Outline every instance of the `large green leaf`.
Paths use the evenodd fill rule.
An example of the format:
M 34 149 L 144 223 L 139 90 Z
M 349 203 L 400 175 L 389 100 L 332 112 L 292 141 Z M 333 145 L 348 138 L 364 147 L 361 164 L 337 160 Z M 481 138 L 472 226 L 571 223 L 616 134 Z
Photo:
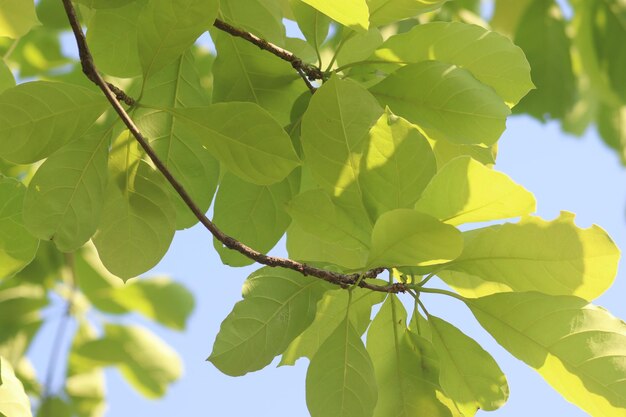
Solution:
M 41 81 L 25 83 L 4 91 L 0 96 L 0 157 L 18 164 L 32 163 L 44 158 L 85 132 L 105 109 L 107 104 L 103 97 L 85 88 L 70 84 Z
M 248 101 L 258 104 L 265 109 L 283 126 L 291 122 L 290 112 L 297 98 L 304 93 L 310 95 L 305 85 L 289 63 L 279 59 L 244 40 L 236 38 L 226 33 L 212 31 L 212 38 L 216 44 L 217 56 L 212 70 L 214 78 L 213 102 L 242 101 Z
M 104 334 L 101 338 L 84 343 L 74 350 L 78 360 L 91 363 L 92 367 L 107 366 L 114 366 L 118 368 L 124 378 L 137 390 L 146 397 L 153 398 L 163 397 L 169 385 L 180 377 L 182 373 L 182 364 L 176 352 L 150 331 L 142 327 L 107 324 L 104 328 Z
M 312 359 L 307 372 L 306 381 L 306 399 L 308 408 L 312 417 L 325 417 L 329 416 L 346 417 L 372 417 L 377 400 L 377 387 L 372 362 L 359 334 L 352 325 L 347 315 L 339 325 L 323 343 Z
M 220 0 L 151 0 L 138 17 L 137 24 L 137 38 L 140 62 L 146 79 L 175 60 L 191 46 L 201 34 L 211 27 L 217 15 Z
M 506 378 L 493 358 L 475 341 L 446 321 L 431 315 L 428 319 L 434 346 L 437 351 L 441 366 L 439 380 L 444 391 L 455 402 L 465 415 L 473 416 L 479 408 L 486 411 L 492 411 L 502 407 L 508 398 L 509 391 Z
M 330 20 L 327 16 L 300 0 L 288 0 L 296 21 L 307 42 L 317 49 L 320 47 L 325 40 L 327 38 L 330 26 Z
M 110 272 L 124 279 L 134 277 L 148 270 L 157 264 L 168 250 L 175 231 L 175 211 L 164 178 L 144 161 L 136 143 L 130 134 L 124 132 L 114 144 L 109 165 L 109 183 L 104 206 L 98 230 L 93 240 L 103 263 Z
M 287 207 L 288 213 L 303 230 L 330 244 L 337 244 L 349 249 L 368 250 L 370 241 L 371 227 L 369 223 L 359 222 L 347 212 L 335 204 L 325 191 L 318 189 L 307 191 L 295 197 Z
M 8 37 L 13 39 L 17 39 L 26 34 L 34 26 L 38 25 L 39 21 L 36 15 L 34 2 L 31 0 L 0 0 L 0 37 Z
M 359 181 L 363 156 L 367 153 L 370 128 L 376 123 L 383 111 L 372 96 L 362 87 L 352 80 L 342 80 L 334 76 L 315 93 L 302 119 L 301 140 L 307 164 L 317 182 L 333 197 L 341 198 L 343 204 L 357 211 L 363 207 L 363 193 Z
M 5 177 L 0 174 L 0 279 L 10 277 L 22 269 L 34 259 L 40 241 L 34 237 L 28 232 L 23 223 L 22 216 L 22 204 L 26 190 L 24 186 L 18 181 L 14 179 Z
M 456 65 L 469 71 L 478 80 L 494 89 L 509 106 L 513 106 L 534 87 L 530 77 L 530 67 L 522 50 L 505 37 L 495 32 L 489 31 L 479 26 L 456 22 L 433 22 L 416 26 L 408 32 L 392 36 L 369 58 L 377 61 L 390 62 L 394 64 L 376 64 L 376 70 L 390 72 L 401 65 L 429 60 L 436 60 Z
M 427 340 L 409 332 L 406 326 L 407 313 L 397 295 L 389 295 L 387 299 L 374 319 L 368 331 L 367 342 L 367 349 L 372 359 L 379 391 L 379 396 L 374 415 L 376 417 L 398 416 L 403 417 L 421 416 L 436 417 L 450 417 L 459 415 L 457 410 L 444 402 L 445 397 L 439 385 L 439 371 L 437 353 Z
M 229 173 L 225 175 L 220 184 L 215 203 L 213 220 L 224 232 L 258 251 L 265 253 L 272 249 L 284 234 L 291 220 L 285 210 L 285 206 L 296 192 L 299 185 L 299 171 L 294 172 L 282 181 L 271 185 L 259 185 L 248 183 Z M 232 266 L 244 266 L 255 262 L 233 250 L 224 247 L 221 242 L 214 239 L 214 245 L 223 263 Z
M 431 11 L 440 7 L 447 0 L 367 0 L 370 12 L 370 21 L 373 25 L 380 26 L 386 25 L 404 19 L 414 17 L 419 14 Z
M 279 46 L 283 46 L 286 38 L 285 27 L 282 22 L 282 12 L 280 3 L 278 1 L 256 0 L 249 0 L 244 2 L 240 0 L 220 0 L 220 13 L 225 21 L 234 25 L 235 27 L 240 28 Z
M 388 210 L 400 208 L 412 208 L 437 170 L 435 157 L 428 142 L 421 134 L 419 130 L 405 120 L 394 115 L 387 109 L 369 132 L 369 146 L 364 157 L 364 163 L 360 173 L 359 180 L 367 206 L 375 212 L 375 219 Z
M 366 0 L 344 0 L 339 2 L 324 0 L 301 0 L 338 22 L 357 31 L 366 31 L 369 26 L 369 10 Z
M 570 54 L 570 39 L 567 37 L 565 23 L 558 6 L 554 0 L 535 0 L 532 4 L 527 8 L 518 25 L 514 40 L 524 51 L 531 66 L 531 75 L 537 89 L 530 92 L 515 108 L 515 112 L 525 112 L 543 121 L 545 115 L 554 118 L 562 118 L 573 104 L 576 96 L 576 84 Z
M 94 12 L 88 23 L 87 41 L 99 70 L 113 76 L 122 77 L 133 77 L 141 74 L 142 70 L 139 58 L 137 41 L 138 25 L 137 19 L 147 2 L 142 0 L 129 2 L 124 7 L 110 8 L 103 8 Z
M 138 110 L 136 120 L 141 130 L 150 140 L 151 145 L 168 168 L 189 194 L 203 213 L 207 211 L 213 198 L 219 178 L 219 164 L 211 154 L 202 146 L 198 136 L 188 129 L 183 129 L 171 113 L 147 108 Z M 144 103 L 162 108 L 177 108 L 206 106 L 210 99 L 201 85 L 193 54 L 189 51 L 146 81 L 142 101 Z M 176 224 L 178 229 L 187 228 L 197 223 L 197 219 L 173 188 L 167 187 L 176 208 Z
M 482 298 L 467 300 L 468 305 L 482 326 L 486 328 L 499 343 L 516 357 L 538 371 L 561 395 L 593 416 L 602 417 L 626 417 L 626 324 L 603 309 L 589 304 L 583 299 L 567 296 L 551 296 L 535 292 L 496 294 Z
M 107 181 L 107 159 L 113 129 L 113 125 L 107 128 L 96 129 L 90 134 L 65 146 L 50 156 L 37 171 L 30 183 L 24 201 L 23 216 L 25 225 L 32 234 L 43 240 L 52 240 L 58 249 L 64 252 L 74 251 L 88 241 L 96 231 L 104 203 Z
M 368 267 L 425 266 L 443 263 L 455 259 L 460 255 L 463 248 L 463 239 L 460 232 L 454 227 L 443 223 L 431 216 L 423 214 L 411 209 L 396 209 L 383 214 L 376 223 L 372 233 L 370 254 L 368 260 Z
M 313 323 L 296 338 L 283 353 L 280 365 L 292 365 L 301 357 L 312 359 L 322 344 L 345 318 L 349 295 L 347 290 L 340 289 L 327 291 L 317 305 L 317 311 Z M 371 321 L 370 317 L 373 305 L 383 302 L 385 294 L 355 287 L 352 292 L 352 299 L 348 313 L 349 319 L 357 334 L 361 335 L 365 332 Z
M 371 88 L 371 92 L 378 98 L 381 103 L 390 107 L 393 112 L 416 124 L 431 138 L 437 140 L 441 138 L 459 144 L 492 144 L 496 142 L 504 130 L 506 117 L 510 114 L 510 110 L 493 89 L 476 80 L 470 72 L 457 66 L 435 61 L 424 61 L 402 67 Z
M 329 286 L 319 279 L 303 276 L 295 271 L 265 267 L 252 274 L 244 284 L 242 301 L 238 302 L 221 326 L 213 347 L 213 351 L 208 359 L 221 371 L 229 375 L 236 376 L 261 369 L 269 364 L 273 358 L 283 352 L 292 341 L 313 322 L 317 304 Z
M 7 89 L 15 86 L 15 80 L 13 75 L 11 71 L 4 61 L 0 59 L 0 93 Z
M 300 163 L 288 135 L 268 113 L 256 104 L 243 102 L 236 103 L 220 103 L 206 107 L 177 109 L 174 113 L 175 120 L 195 134 L 206 148 L 230 171 L 244 180 L 259 185 L 268 185 L 281 181 Z
M 29 399 L 25 392 L 22 384 L 15 374 L 10 364 L 4 357 L 0 357 L 0 415 L 8 417 L 32 417 Z
M 454 225 L 523 216 L 534 212 L 536 208 L 536 202 L 534 196 L 521 186 L 512 181 L 507 175 L 488 168 L 469 157 L 459 157 L 446 164 L 434 177 L 415 206 L 416 210 L 433 216 L 447 223 Z
M 599 296 L 611 285 L 615 277 L 620 256 L 620 251 L 604 230 L 596 225 L 586 229 L 578 228 L 574 223 L 574 214 L 563 212 L 560 217 L 550 222 L 531 216 L 525 217 L 519 223 L 498 225 L 475 230 L 465 233 L 465 247 L 462 255 L 445 268 L 463 273 L 457 282 L 456 273 L 448 274 L 446 281 L 462 293 L 464 274 L 469 274 L 495 286 L 488 285 L 485 291 L 496 292 L 502 289 L 502 284 L 515 291 L 536 291 L 556 295 L 574 295 L 590 300 Z

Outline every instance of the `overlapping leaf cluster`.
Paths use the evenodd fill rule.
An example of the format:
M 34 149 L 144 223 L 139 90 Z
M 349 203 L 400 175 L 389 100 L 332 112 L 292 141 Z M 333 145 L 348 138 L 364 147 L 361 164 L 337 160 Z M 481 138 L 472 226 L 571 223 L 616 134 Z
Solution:
M 75 0 L 97 68 L 137 100 L 127 110 L 165 167 L 184 187 L 200 211 L 206 212 L 213 202 L 213 221 L 229 236 L 265 254 L 286 234 L 289 258 L 324 270 L 361 276 L 352 286 L 341 288 L 294 270 L 265 267 L 254 272 L 244 283 L 243 298 L 223 322 L 209 360 L 227 375 L 240 375 L 266 367 L 279 355 L 284 366 L 309 357 L 305 396 L 311 416 L 472 416 L 479 410 L 496 410 L 509 397 L 506 379 L 496 362 L 481 346 L 450 323 L 429 313 L 418 297 L 427 292 L 453 296 L 466 303 L 479 321 L 508 351 L 537 370 L 568 399 L 595 416 L 626 416 L 626 325 L 590 302 L 611 286 L 621 254 L 601 227 L 578 228 L 569 212 L 550 222 L 534 216 L 534 195 L 494 168 L 497 142 L 513 109 L 543 102 L 532 89 L 543 80 L 532 71 L 523 51 L 505 36 L 470 23 L 434 21 L 450 11 L 443 0 L 272 0 L 145 0 L 123 1 Z M 79 77 L 76 68 L 39 68 L 37 81 L 15 84 L 10 70 L 1 78 L 0 111 L 0 276 L 8 294 L 0 299 L 0 308 L 20 309 L 3 329 L 2 338 L 21 349 L 1 362 L 13 363 L 19 376 L 24 352 L 41 322 L 39 312 L 57 276 L 67 276 L 60 290 L 81 322 L 71 351 L 64 396 L 43 395 L 42 414 L 98 416 L 102 400 L 100 367 L 115 365 L 141 393 L 157 397 L 181 373 L 177 356 L 144 329 L 108 323 L 96 332 L 88 321 L 87 304 L 112 315 L 134 310 L 169 327 L 182 328 L 189 311 L 189 294 L 178 285 L 159 279 L 142 279 L 123 284 L 111 274 L 126 280 L 152 269 L 167 252 L 175 231 L 195 225 L 197 219 L 113 113 L 100 93 Z M 0 7 L 1 35 L 11 38 L 4 60 L 21 77 L 29 76 L 26 55 L 15 55 L 24 39 L 40 30 L 51 38 L 66 26 L 62 8 L 44 0 L 37 5 L 44 28 L 30 30 L 37 20 L 31 3 Z M 308 80 L 299 67 L 213 26 L 215 18 L 282 48 L 319 69 L 320 79 Z M 224 246 L 224 239 L 216 234 L 215 247 L 225 264 L 236 266 L 252 265 L 253 260 Z M 208 29 L 216 49 L 215 61 L 193 44 Z M 296 21 L 306 39 L 287 38 L 282 18 Z M 414 312 L 409 316 L 397 293 L 399 288 L 415 297 Z M 459 225 L 520 217 L 520 221 L 470 229 Z M 0 390 L 0 402 L 20 391 L 7 369 L 7 394 Z M 364 276 L 380 267 L 389 270 L 389 283 Z M 446 282 L 456 293 L 428 286 L 434 275 Z M 362 279 L 381 291 L 361 288 Z M 383 303 L 371 321 L 371 307 Z

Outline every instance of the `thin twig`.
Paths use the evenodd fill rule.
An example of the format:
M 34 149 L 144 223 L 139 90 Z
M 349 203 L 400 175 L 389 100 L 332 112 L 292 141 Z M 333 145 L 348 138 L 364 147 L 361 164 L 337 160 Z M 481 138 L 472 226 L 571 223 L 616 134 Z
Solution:
M 266 255 L 225 234 L 210 220 L 206 216 L 189 195 L 180 182 L 175 178 L 150 145 L 126 111 L 118 101 L 115 94 L 97 71 L 73 6 L 70 0 L 62 0 L 78 46 L 83 71 L 87 77 L 95 83 L 101 90 L 117 114 L 157 168 L 171 185 L 202 225 L 219 241 L 227 248 L 234 250 L 251 259 L 261 264 L 272 267 L 280 267 L 296 271 L 304 275 L 312 276 L 342 287 L 347 288 L 356 283 L 361 275 L 366 278 L 373 278 L 379 275 L 385 268 L 372 269 L 362 274 L 343 274 L 318 268 L 289 259 Z M 371 284 L 362 279 L 358 284 L 359 287 L 381 292 L 394 293 L 404 292 L 407 288 L 405 284 L 398 283 L 382 286 Z
M 318 68 L 316 66 L 305 63 L 299 58 L 291 52 L 277 46 L 261 38 L 246 31 L 237 28 L 219 19 L 216 19 L 213 25 L 215 27 L 234 36 L 242 38 L 264 50 L 269 52 L 278 57 L 290 63 L 294 69 L 305 74 L 310 81 L 323 79 L 325 74 Z

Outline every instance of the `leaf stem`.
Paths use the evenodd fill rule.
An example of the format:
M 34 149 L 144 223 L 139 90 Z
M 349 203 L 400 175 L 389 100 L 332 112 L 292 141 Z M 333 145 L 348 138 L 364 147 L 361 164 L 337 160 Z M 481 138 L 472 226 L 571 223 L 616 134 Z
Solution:
M 453 292 L 441 289 L 420 287 L 418 288 L 413 288 L 420 293 L 428 293 L 439 294 L 449 296 L 457 299 L 465 303 L 466 299 L 460 295 Z

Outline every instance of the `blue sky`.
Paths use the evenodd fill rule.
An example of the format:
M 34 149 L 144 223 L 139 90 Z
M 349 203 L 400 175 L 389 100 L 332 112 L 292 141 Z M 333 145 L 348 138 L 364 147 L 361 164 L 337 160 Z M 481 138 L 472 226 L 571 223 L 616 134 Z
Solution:
M 240 298 L 241 284 L 254 267 L 236 269 L 223 266 L 213 249 L 211 238 L 203 228 L 195 227 L 177 234 L 168 254 L 153 272 L 168 274 L 183 283 L 195 294 L 197 305 L 186 332 L 179 333 L 153 326 L 149 326 L 179 352 L 185 363 L 185 376 L 173 385 L 164 399 L 155 401 L 145 399 L 131 389 L 116 371 L 107 371 L 108 417 L 128 417 L 142 415 L 169 417 L 179 414 L 187 416 L 233 416 L 284 417 L 307 416 L 304 391 L 307 361 L 302 359 L 293 367 L 276 368 L 274 364 L 261 371 L 237 378 L 225 376 L 206 361 L 222 320 Z M 606 229 L 619 246 L 626 249 L 626 171 L 620 166 L 617 156 L 603 145 L 592 129 L 582 139 L 565 136 L 554 122 L 543 125 L 527 117 L 517 116 L 509 118 L 507 130 L 501 139 L 496 169 L 505 173 L 534 193 L 538 202 L 538 215 L 549 220 L 556 218 L 561 209 L 577 213 L 576 223 L 583 228 L 595 223 Z M 582 417 L 587 415 L 562 399 L 533 371 L 504 351 L 483 331 L 465 308 L 457 301 L 443 297 L 424 298 L 431 312 L 450 321 L 478 340 L 496 359 L 507 375 L 511 391 L 509 402 L 500 410 L 490 413 L 479 412 L 478 416 L 509 417 L 525 417 L 529 415 Z M 620 317 L 626 318 L 626 305 L 623 301 L 626 290 L 626 275 L 621 267 L 614 286 L 596 302 Z M 52 322 L 38 338 L 31 355 L 41 375 L 47 364 L 51 338 L 56 322 Z M 60 307 L 49 312 L 57 318 L 60 313 Z M 284 251 L 276 249 L 275 254 L 285 255 Z

